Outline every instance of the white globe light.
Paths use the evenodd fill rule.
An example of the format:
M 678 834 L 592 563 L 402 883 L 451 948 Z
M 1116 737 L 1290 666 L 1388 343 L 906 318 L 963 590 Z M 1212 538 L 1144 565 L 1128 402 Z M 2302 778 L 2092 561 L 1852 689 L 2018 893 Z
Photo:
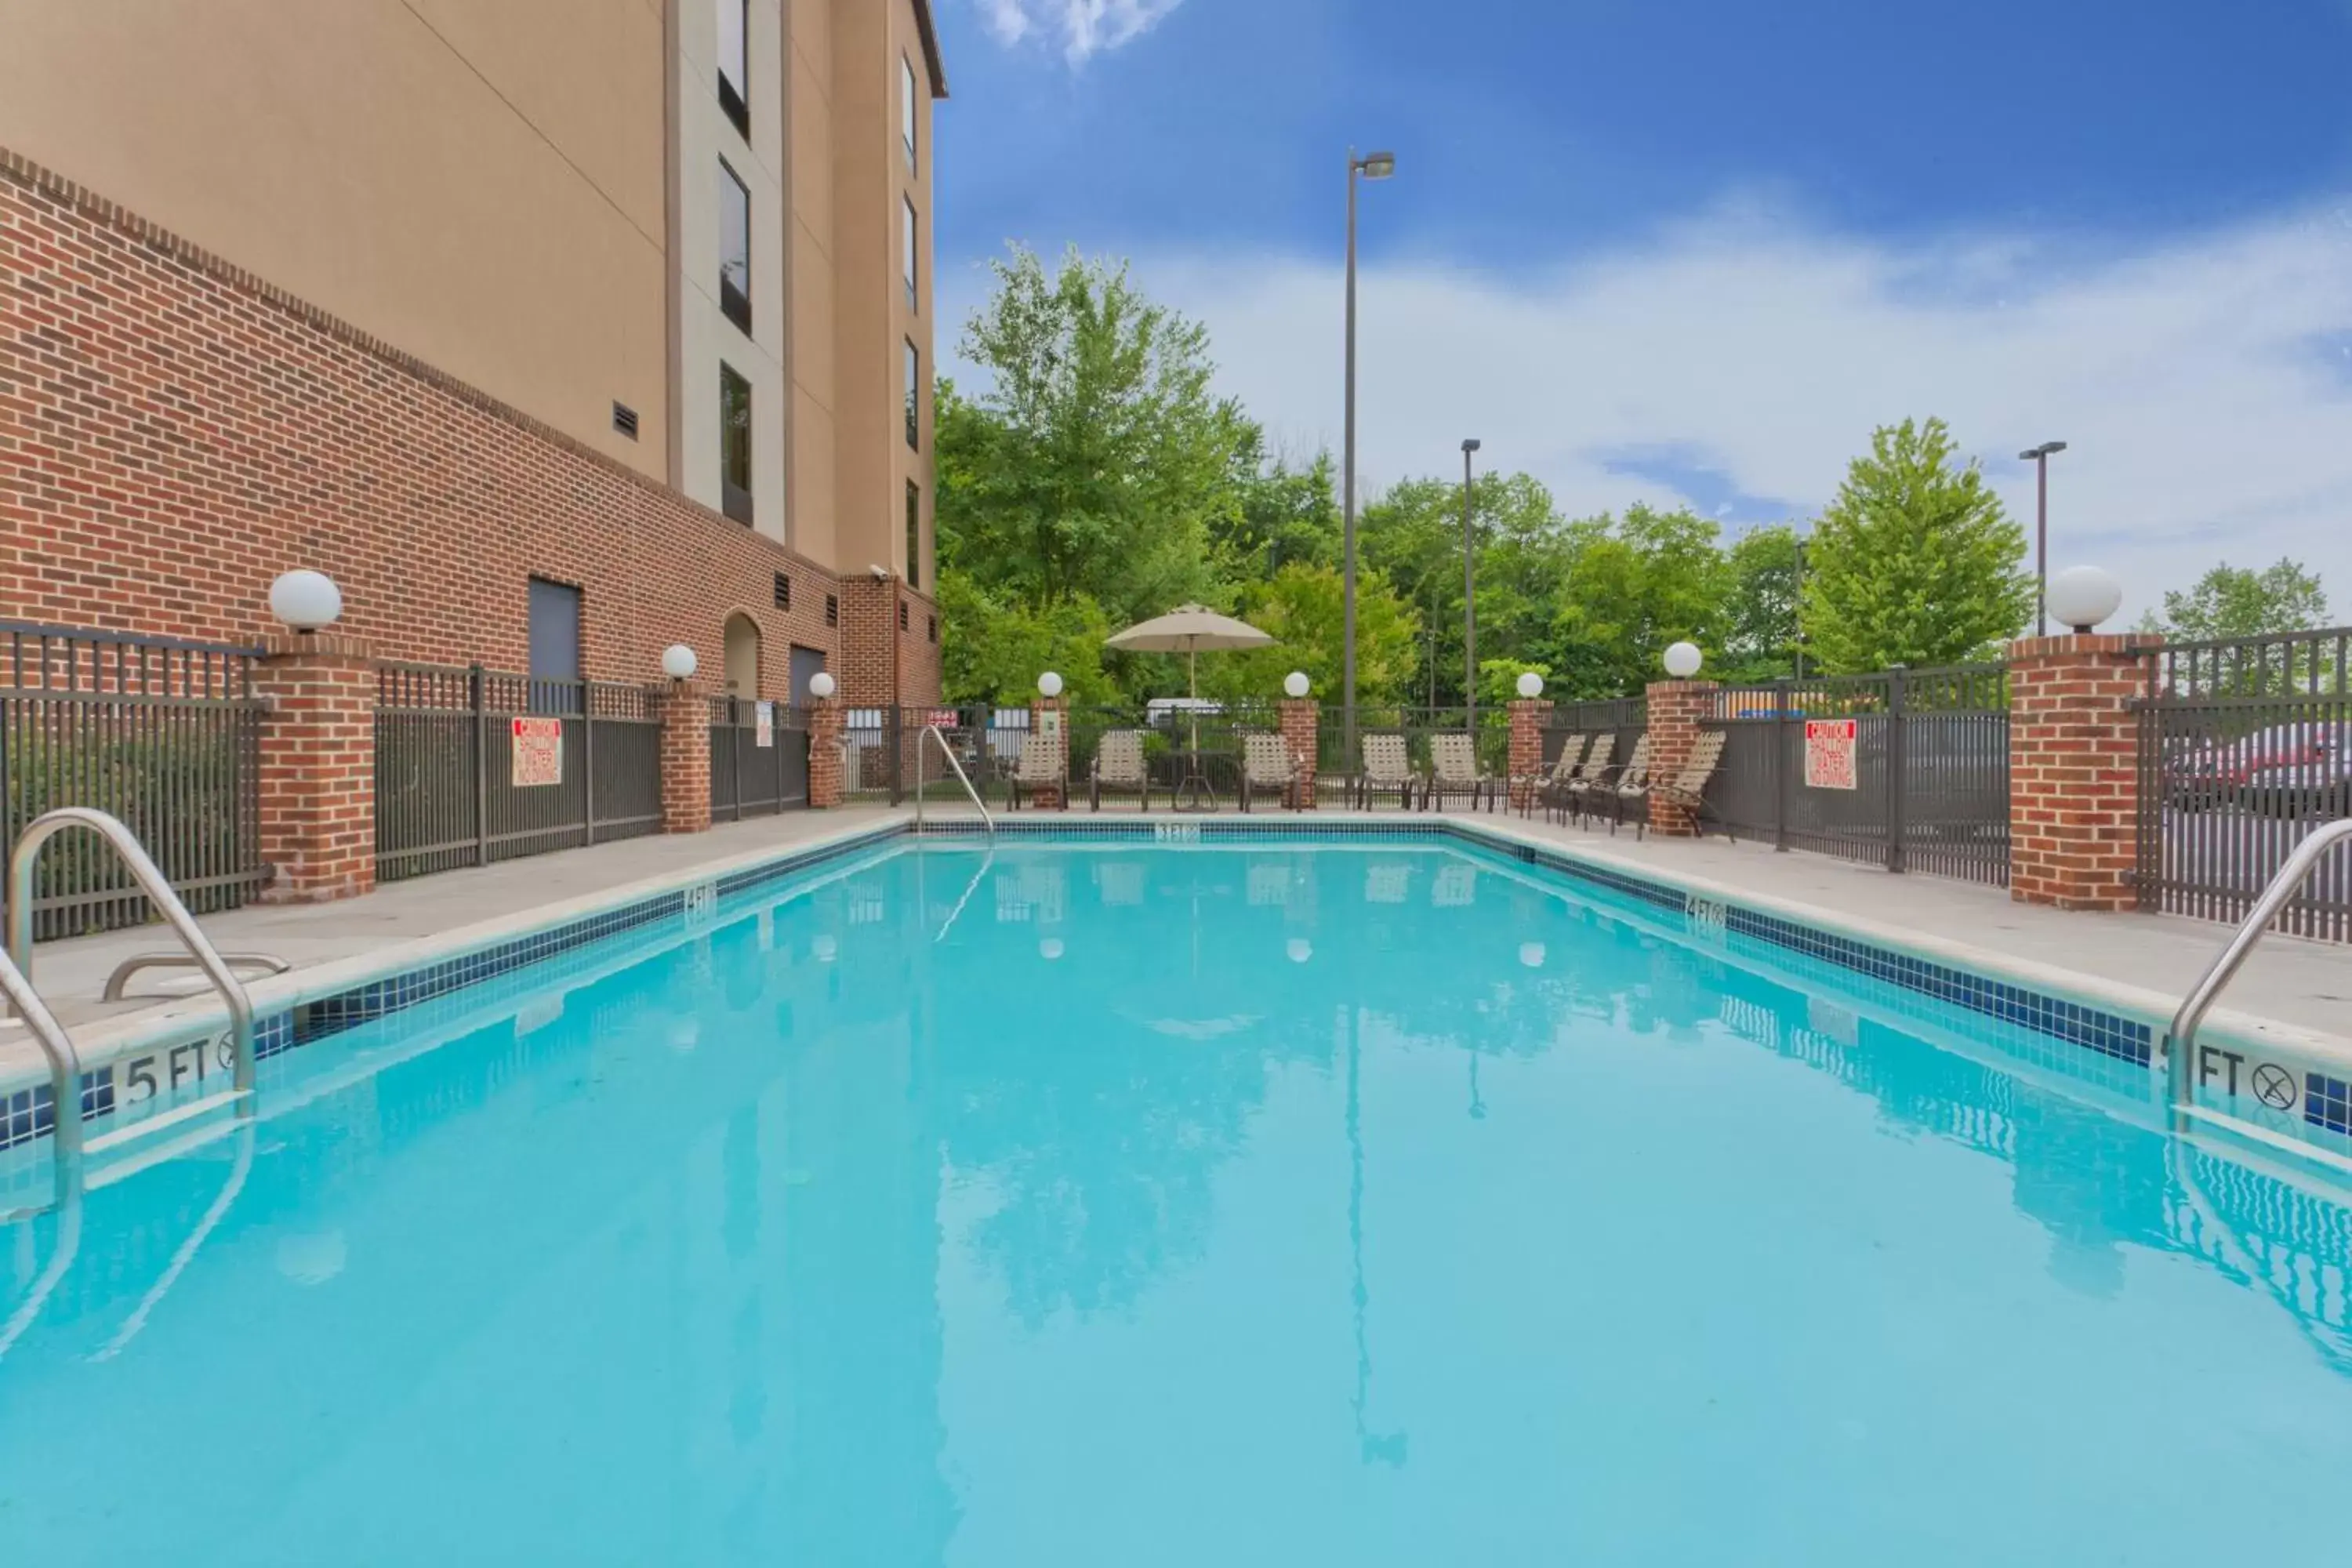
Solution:
M 1288 940 L 1286 948 L 1287 957 L 1295 963 L 1304 963 L 1309 961 L 1312 955 L 1312 947 L 1308 939 L 1294 937 Z
M 1533 700 L 1539 697 L 1544 688 L 1543 677 L 1537 672 L 1530 670 L 1522 673 L 1517 679 L 1517 689 L 1519 696 L 1526 700 Z
M 2047 609 L 2062 623 L 2078 632 L 2088 632 L 2115 615 L 2122 601 L 2122 587 L 2116 578 L 2098 567 L 2073 566 L 2052 576 L 2047 588 Z
M 832 698 L 836 690 L 835 679 L 830 673 L 820 670 L 813 675 L 808 683 L 808 692 L 814 699 L 825 700 Z
M 331 579 L 320 572 L 304 569 L 287 572 L 274 580 L 268 597 L 271 611 L 282 623 L 299 631 L 314 631 L 333 624 L 340 616 L 343 605 L 340 590 Z
M 1303 699 L 1308 694 L 1310 684 L 1307 675 L 1301 671 L 1292 671 L 1286 677 L 1284 684 L 1285 692 L 1292 699 Z
M 682 643 L 670 645 L 662 654 L 660 663 L 664 673 L 672 679 L 683 680 L 691 677 L 698 668 L 698 659 L 693 648 Z
M 1058 697 L 1064 689 L 1063 679 L 1058 673 L 1049 670 L 1040 676 L 1037 682 L 1037 689 L 1042 696 L 1048 699 Z
M 1696 675 L 1703 662 L 1701 651 L 1695 644 L 1687 641 L 1676 641 L 1664 650 L 1663 661 L 1666 673 L 1678 679 L 1687 679 Z

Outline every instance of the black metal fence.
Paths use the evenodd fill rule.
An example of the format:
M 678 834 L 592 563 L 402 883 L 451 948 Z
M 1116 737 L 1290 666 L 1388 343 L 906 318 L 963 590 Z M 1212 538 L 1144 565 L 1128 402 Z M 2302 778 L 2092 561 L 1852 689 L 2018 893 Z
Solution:
M 2140 703 L 2139 896 L 2142 908 L 2224 921 L 2241 921 L 2292 849 L 2319 823 L 2352 815 L 2352 627 L 2315 632 L 2167 646 L 2149 654 L 2149 695 Z M 2277 923 L 2286 932 L 2327 940 L 2352 941 L 2352 847 L 2330 854 Z
M 1715 815 L 1734 832 L 1774 844 L 1877 863 L 1893 871 L 1916 870 L 2005 886 L 2009 876 L 2009 703 L 2005 666 L 1990 665 L 1818 678 L 1719 690 L 1707 722 L 1726 733 L 1725 753 L 1706 795 Z
M 660 724 L 646 689 L 635 686 L 541 679 L 469 668 L 385 664 L 379 668 L 375 771 L 377 876 L 382 882 L 656 832 L 661 824 Z
M 1565 701 L 1556 704 L 1543 737 L 1542 761 L 1547 770 L 1558 761 L 1566 741 L 1572 735 L 1590 735 L 1607 732 L 1615 738 L 1611 756 L 1620 765 L 1629 759 L 1647 727 L 1646 698 L 1632 698 Z
M 728 696 L 709 700 L 710 800 L 713 820 L 735 820 L 808 805 L 809 737 L 804 711 L 779 703 L 761 703 Z
M 11 846 L 32 819 L 59 805 L 89 805 L 118 816 L 134 832 L 190 910 L 201 914 L 237 907 L 267 881 L 270 870 L 259 855 L 258 750 L 262 705 L 252 686 L 257 650 L 173 639 L 0 622 L 0 850 Z M 91 836 L 72 833 L 53 841 L 40 857 L 34 893 L 34 936 L 46 940 L 144 922 L 152 913 L 113 853 Z

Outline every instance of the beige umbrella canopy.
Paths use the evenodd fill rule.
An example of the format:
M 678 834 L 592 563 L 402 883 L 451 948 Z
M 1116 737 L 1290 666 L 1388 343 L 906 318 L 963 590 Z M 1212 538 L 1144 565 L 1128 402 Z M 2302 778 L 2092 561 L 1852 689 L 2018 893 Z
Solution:
M 1182 652 L 1188 654 L 1188 675 L 1191 695 L 1197 700 L 1197 652 L 1268 647 L 1277 639 L 1259 628 L 1191 603 L 1162 616 L 1134 625 L 1108 637 L 1107 647 L 1129 652 Z

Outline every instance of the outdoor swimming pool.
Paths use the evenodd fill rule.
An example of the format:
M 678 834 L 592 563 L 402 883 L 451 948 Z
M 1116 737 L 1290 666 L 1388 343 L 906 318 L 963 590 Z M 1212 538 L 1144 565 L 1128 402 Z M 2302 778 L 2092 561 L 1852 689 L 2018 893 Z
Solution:
M 270 1058 L 259 1121 L 88 1195 L 73 1268 L 26 1323 L 20 1312 L 58 1241 L 54 1216 L 0 1231 L 0 1323 L 20 1320 L 0 1365 L 0 1541 L 24 1563 L 2179 1563 L 2340 1556 L 2352 1423 L 2351 1214 L 2324 1183 L 2166 1134 L 2131 1050 L 2054 1038 L 1507 858 L 1423 839 L 1207 843 L 896 841 Z

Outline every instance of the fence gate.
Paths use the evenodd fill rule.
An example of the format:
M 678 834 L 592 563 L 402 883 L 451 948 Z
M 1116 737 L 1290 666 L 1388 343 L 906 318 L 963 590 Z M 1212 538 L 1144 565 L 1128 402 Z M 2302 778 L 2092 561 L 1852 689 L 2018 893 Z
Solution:
M 1916 870 L 2005 886 L 2009 877 L 2009 710 L 2005 666 L 1987 665 L 1805 679 L 1717 691 L 1708 723 L 1727 735 L 1723 760 L 1706 796 L 1716 815 L 1735 832 L 1786 848 L 1801 848 L 1882 865 L 1891 871 Z
M 258 750 L 262 705 L 252 689 L 256 650 L 161 638 L 0 622 L 0 854 L 40 815 L 57 805 L 86 805 L 115 815 L 132 830 L 191 910 L 202 914 L 238 907 L 268 879 L 259 844 Z M 35 939 L 47 940 L 145 922 L 152 912 L 117 858 L 92 836 L 75 833 L 58 839 L 40 856 L 33 900 Z
M 2319 823 L 2352 815 L 2352 627 L 2315 632 L 2166 646 L 2149 654 L 2149 695 L 2139 704 L 2139 900 L 2143 909 L 2231 921 L 2242 920 L 2290 851 Z M 2352 941 L 2352 848 L 2331 854 L 2280 918 L 2277 930 L 2328 941 Z
M 710 800 L 713 820 L 736 820 L 808 805 L 809 738 L 805 711 L 777 702 L 757 702 L 731 697 L 715 697 L 709 705 Z M 768 710 L 763 725 L 761 710 Z

